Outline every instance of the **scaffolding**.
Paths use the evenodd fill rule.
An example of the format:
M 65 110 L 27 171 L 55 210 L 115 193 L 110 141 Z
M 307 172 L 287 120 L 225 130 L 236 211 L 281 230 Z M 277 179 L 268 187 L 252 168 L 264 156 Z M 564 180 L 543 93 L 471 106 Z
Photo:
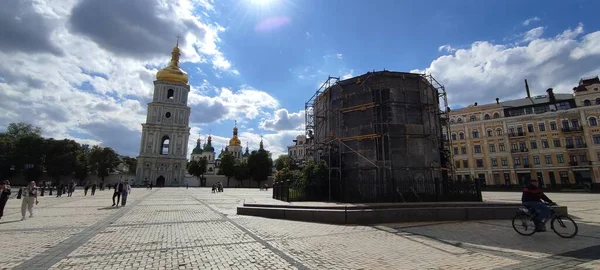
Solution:
M 311 142 L 307 153 L 315 160 L 325 161 L 329 169 L 328 186 L 328 200 L 347 201 L 405 201 L 422 200 L 438 187 L 430 180 L 442 178 L 453 178 L 453 165 L 449 137 L 441 134 L 449 134 L 447 98 L 445 88 L 430 75 L 385 71 L 373 72 L 341 81 L 336 77 L 329 77 L 305 104 L 305 120 L 306 134 Z M 411 155 L 411 151 L 420 152 L 420 155 Z M 442 150 L 446 155 L 439 155 Z

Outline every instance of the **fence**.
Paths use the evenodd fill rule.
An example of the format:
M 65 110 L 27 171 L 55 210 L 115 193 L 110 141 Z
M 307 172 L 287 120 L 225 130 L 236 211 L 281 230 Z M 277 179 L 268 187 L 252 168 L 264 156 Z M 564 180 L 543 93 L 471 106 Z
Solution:
M 273 183 L 273 198 L 284 201 L 332 201 L 356 203 L 397 202 L 474 201 L 482 201 L 481 189 L 479 181 L 459 180 L 442 180 L 438 178 L 432 179 L 404 179 L 394 180 L 384 183 L 375 179 L 358 183 L 352 183 L 340 181 L 335 181 L 331 186 L 331 194 L 328 183 L 323 183 L 303 186 L 294 181 L 281 181 Z M 332 195 L 330 199 L 329 194 Z

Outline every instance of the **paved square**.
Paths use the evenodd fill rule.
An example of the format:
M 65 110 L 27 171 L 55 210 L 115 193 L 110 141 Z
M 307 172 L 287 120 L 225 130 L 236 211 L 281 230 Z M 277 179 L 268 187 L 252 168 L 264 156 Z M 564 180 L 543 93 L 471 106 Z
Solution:
M 445 222 L 382 224 L 378 226 L 343 226 L 268 219 L 236 215 L 236 207 L 244 202 L 269 202 L 271 193 L 254 189 L 226 189 L 224 193 L 211 193 L 210 189 L 198 188 L 155 188 L 154 190 L 134 189 L 125 207 L 110 208 L 112 191 L 98 191 L 95 197 L 83 196 L 81 189 L 71 197 L 42 196 L 33 218 L 20 221 L 20 200 L 11 199 L 0 222 L 1 243 L 0 248 L 0 269 L 437 269 L 600 269 L 600 194 L 548 194 L 552 199 L 562 205 L 567 205 L 580 227 L 579 235 L 573 239 L 563 239 L 551 232 L 525 237 L 514 232 L 509 221 Z M 485 200 L 502 201 L 519 201 L 520 193 L 484 193 Z

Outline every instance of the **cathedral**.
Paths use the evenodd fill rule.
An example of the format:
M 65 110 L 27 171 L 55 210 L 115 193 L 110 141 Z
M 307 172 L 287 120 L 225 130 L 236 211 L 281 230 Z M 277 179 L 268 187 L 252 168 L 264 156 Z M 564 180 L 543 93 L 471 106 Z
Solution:
M 214 148 L 212 145 L 212 137 L 209 135 L 207 141 L 203 146 L 200 139 L 197 140 L 196 145 L 191 154 L 191 160 L 198 160 L 202 158 L 207 158 L 207 175 L 216 175 L 220 164 L 221 159 L 225 153 L 230 153 L 235 158 L 237 162 L 247 162 L 248 158 L 250 155 L 248 144 L 246 144 L 245 152 L 241 144 L 241 141 L 238 137 L 238 129 L 236 124 L 233 129 L 233 135 L 229 142 L 228 146 L 221 149 L 219 156 L 215 158 L 216 153 Z M 259 147 L 264 150 L 262 138 Z
M 169 65 L 157 72 L 154 84 L 154 89 L 152 102 L 148 103 L 146 123 L 142 124 L 142 133 L 139 156 L 137 157 L 136 184 L 152 184 L 156 186 L 176 186 L 183 185 L 186 173 L 187 157 L 187 149 L 190 128 L 189 126 L 190 108 L 187 104 L 190 87 L 187 73 L 179 67 L 180 50 L 177 44 L 172 51 Z

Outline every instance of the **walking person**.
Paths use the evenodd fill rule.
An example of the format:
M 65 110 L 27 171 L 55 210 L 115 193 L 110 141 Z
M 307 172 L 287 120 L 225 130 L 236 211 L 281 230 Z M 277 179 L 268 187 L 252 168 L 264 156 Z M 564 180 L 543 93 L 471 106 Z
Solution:
M 25 220 L 25 215 L 28 209 L 30 216 L 31 219 L 33 216 L 33 212 L 34 202 L 37 206 L 38 202 L 37 195 L 37 188 L 34 181 L 31 181 L 29 185 L 27 187 L 23 188 L 22 195 L 22 203 L 21 207 L 22 221 Z
M 128 196 L 131 192 L 131 187 L 127 181 L 123 184 L 123 189 L 121 197 L 122 197 L 121 202 L 123 207 L 124 206 L 126 205 L 127 198 Z
M 84 196 L 87 196 L 88 191 L 90 187 L 89 183 L 86 183 L 84 187 Z
M 75 189 L 75 183 L 72 179 L 70 183 L 69 182 L 68 191 L 68 197 L 72 197 L 72 195 Z
M 91 190 L 91 196 L 94 196 L 95 195 L 96 187 L 97 189 L 96 185 L 95 181 L 92 185 Z
M 8 180 L 3 180 L 5 181 L 0 182 L 0 219 L 2 218 L 4 209 L 11 193 L 10 184 Z
M 113 207 L 118 207 L 121 197 L 121 192 L 122 194 L 124 184 L 122 180 L 120 181 L 114 185 L 114 191 L 112 199 L 113 201 Z M 117 199 L 115 204 L 115 198 Z M 110 186 L 109 187 L 110 189 Z

